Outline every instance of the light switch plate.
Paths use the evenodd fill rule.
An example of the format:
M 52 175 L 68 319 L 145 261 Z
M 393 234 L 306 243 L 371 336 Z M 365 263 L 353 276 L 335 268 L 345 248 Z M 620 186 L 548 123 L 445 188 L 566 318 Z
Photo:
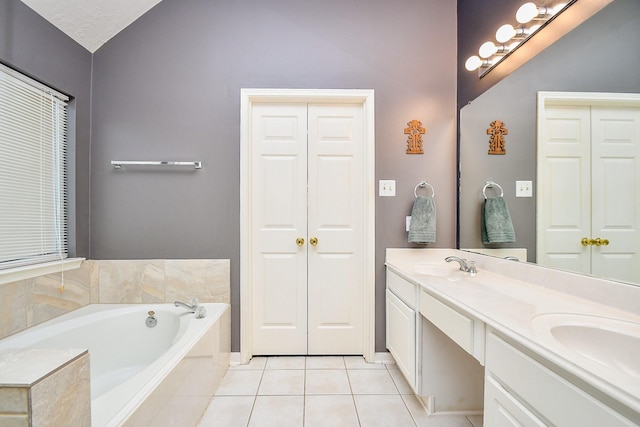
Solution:
M 532 197 L 532 181 L 516 181 L 516 197 Z
M 406 216 L 406 230 L 407 232 L 410 231 L 411 216 Z
M 396 184 L 395 180 L 380 180 L 379 183 L 379 196 L 387 196 L 387 197 L 396 195 L 395 184 Z

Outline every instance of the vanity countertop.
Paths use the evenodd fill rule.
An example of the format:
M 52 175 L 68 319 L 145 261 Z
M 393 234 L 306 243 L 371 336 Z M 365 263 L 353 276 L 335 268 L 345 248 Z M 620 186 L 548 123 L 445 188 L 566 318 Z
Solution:
M 599 281 L 588 280 L 583 292 L 562 292 L 552 288 L 555 281 L 576 281 L 573 274 L 543 268 L 543 275 L 538 273 L 522 276 L 512 273 L 515 262 L 449 249 L 390 249 L 386 252 L 386 264 L 388 268 L 442 300 L 474 317 L 523 346 L 536 353 L 618 402 L 623 404 L 640 415 L 640 373 L 637 369 L 640 352 L 634 352 L 640 342 L 640 313 L 611 304 L 602 304 L 592 297 L 602 291 L 597 289 Z M 623 331 L 622 335 L 613 334 L 613 338 L 624 337 L 625 331 L 637 338 L 631 340 L 631 348 L 618 348 L 614 345 L 604 345 L 595 337 L 588 337 L 584 342 L 599 344 L 601 348 L 597 358 L 608 361 L 611 366 L 580 354 L 581 338 L 567 346 L 551 335 L 550 328 L 557 325 L 587 327 L 578 333 L 592 334 L 605 329 Z M 451 255 L 476 261 L 478 272 L 475 276 L 459 271 L 457 262 L 445 263 L 444 258 Z M 623 288 L 619 295 L 629 295 L 628 285 L 602 281 L 607 290 L 619 285 Z M 500 266 L 505 266 L 503 275 Z M 622 300 L 620 306 L 627 307 Z M 527 266 L 528 269 L 541 267 Z

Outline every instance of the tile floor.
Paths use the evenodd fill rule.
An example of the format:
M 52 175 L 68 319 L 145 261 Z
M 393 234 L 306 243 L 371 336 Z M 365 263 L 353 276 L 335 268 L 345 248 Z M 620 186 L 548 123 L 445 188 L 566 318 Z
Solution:
M 229 427 L 249 426 L 306 427 L 323 426 L 340 427 L 361 426 L 365 427 L 374 426 L 482 427 L 482 417 L 446 416 L 428 417 L 395 365 L 367 364 L 361 356 L 323 356 L 279 357 L 254 357 L 250 364 L 233 367 L 228 370 L 198 427 L 224 426 Z

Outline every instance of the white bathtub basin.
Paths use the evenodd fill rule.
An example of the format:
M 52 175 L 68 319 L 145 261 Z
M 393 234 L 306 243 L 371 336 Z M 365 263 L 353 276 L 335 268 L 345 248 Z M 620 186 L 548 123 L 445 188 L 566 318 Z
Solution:
M 608 369 L 617 370 L 629 375 L 640 379 L 640 328 L 639 323 L 592 315 L 562 313 L 549 313 L 535 316 L 532 320 L 532 326 L 537 333 L 551 338 L 568 350 L 582 358 L 598 364 Z

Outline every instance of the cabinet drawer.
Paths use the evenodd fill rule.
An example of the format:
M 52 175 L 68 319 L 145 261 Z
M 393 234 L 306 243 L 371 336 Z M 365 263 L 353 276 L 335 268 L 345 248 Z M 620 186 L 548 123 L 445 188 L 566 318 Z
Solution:
M 414 284 L 401 277 L 388 269 L 386 278 L 387 288 L 392 291 L 395 295 L 412 308 L 417 309 L 418 302 L 417 299 L 417 285 Z
M 466 351 L 473 355 L 474 345 L 474 329 L 473 320 L 456 311 L 433 297 L 424 291 L 420 291 L 420 313 Z
M 499 383 L 503 384 L 518 401 L 526 402 L 526 406 L 533 409 L 541 419 L 546 419 L 546 423 L 560 427 L 565 426 L 605 426 L 610 427 L 637 426 L 638 419 L 631 421 L 558 374 L 509 344 L 493 333 L 488 333 L 487 340 L 486 367 L 488 371 L 487 375 L 495 378 Z

